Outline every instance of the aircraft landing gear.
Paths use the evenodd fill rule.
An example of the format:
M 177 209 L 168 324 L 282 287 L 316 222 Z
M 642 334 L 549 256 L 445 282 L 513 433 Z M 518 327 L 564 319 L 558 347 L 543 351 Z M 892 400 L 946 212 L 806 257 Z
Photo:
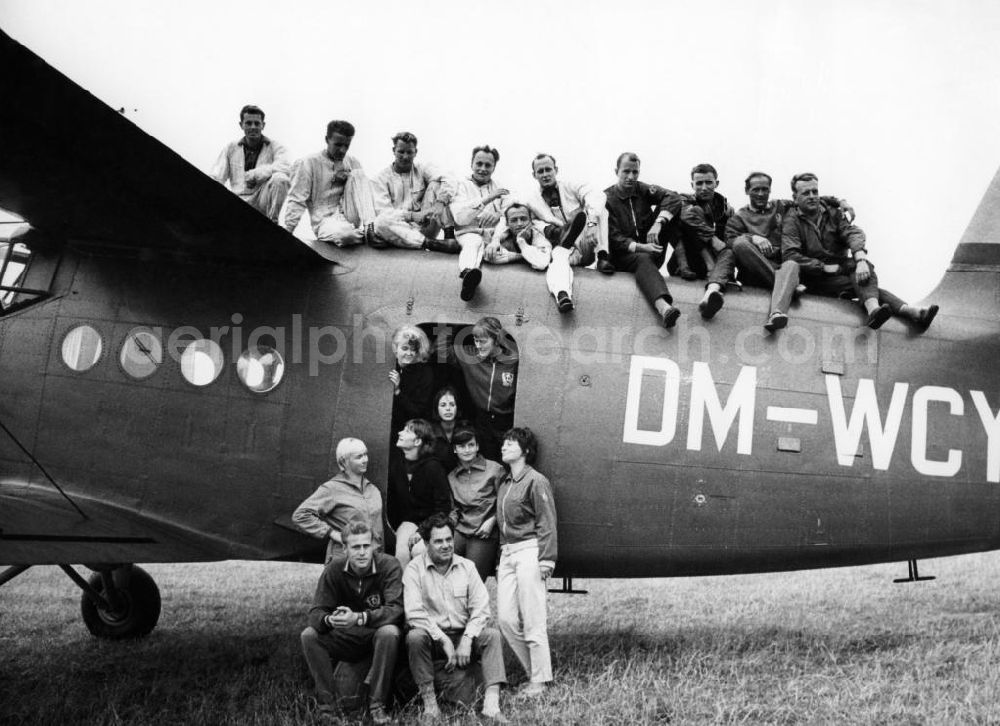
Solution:
M 936 576 L 920 576 L 919 573 L 916 559 L 908 560 L 908 576 L 905 578 L 898 578 L 893 580 L 894 583 L 902 583 L 923 581 L 927 581 L 936 579 Z
M 81 611 L 84 622 L 91 634 L 97 637 L 117 640 L 142 637 L 150 633 L 157 623 L 161 609 L 161 600 L 158 588 L 150 575 L 141 568 L 131 564 L 99 569 L 86 580 L 69 565 L 60 565 L 61 569 L 82 589 Z

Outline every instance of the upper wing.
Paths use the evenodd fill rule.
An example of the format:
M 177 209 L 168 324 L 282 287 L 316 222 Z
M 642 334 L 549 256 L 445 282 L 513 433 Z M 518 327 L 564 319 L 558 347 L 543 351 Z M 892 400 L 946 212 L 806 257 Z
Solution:
M 0 206 L 21 215 L 50 240 L 93 242 L 107 247 L 164 249 L 193 255 L 274 262 L 323 262 L 322 257 L 148 134 L 0 31 L 0 140 Z

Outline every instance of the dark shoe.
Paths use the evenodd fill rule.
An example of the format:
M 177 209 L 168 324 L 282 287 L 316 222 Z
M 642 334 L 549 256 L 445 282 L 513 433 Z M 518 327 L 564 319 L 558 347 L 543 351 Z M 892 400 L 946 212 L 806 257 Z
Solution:
M 868 315 L 866 323 L 867 327 L 873 329 L 878 329 L 887 321 L 891 318 L 892 312 L 887 304 L 882 304 Z
M 435 239 L 427 238 L 424 244 L 425 249 L 437 252 L 441 252 L 451 254 L 460 253 L 461 247 L 456 239 Z
M 685 280 L 696 280 L 698 276 L 690 268 L 686 267 L 678 267 L 677 272 L 678 276 Z
M 724 301 L 724 297 L 721 292 L 714 290 L 709 292 L 703 301 L 699 305 L 699 310 L 703 319 L 712 319 L 719 310 L 723 307 Z
M 557 294 L 556 303 L 560 313 L 566 313 L 571 311 L 574 309 L 574 305 L 567 292 L 562 291 Z
M 573 247 L 575 242 L 585 227 L 587 222 L 586 214 L 578 213 L 574 217 L 568 224 L 564 226 L 560 235 L 559 245 L 565 248 L 569 249 Z
M 460 296 L 462 300 L 467 302 L 472 300 L 476 290 L 482 278 L 482 273 L 480 269 L 476 268 L 470 268 L 463 271 L 462 276 L 462 282 Z
M 667 310 L 662 313 L 661 318 L 663 327 L 669 329 L 674 327 L 681 314 L 679 309 L 671 305 Z
M 785 313 L 779 312 L 775 312 L 770 315 L 768 320 L 763 326 L 768 332 L 773 333 L 778 330 L 785 328 L 788 322 L 788 317 Z
M 922 332 L 929 327 L 939 311 L 939 306 L 934 304 L 926 308 L 922 309 L 913 319 L 913 323 L 916 328 Z
M 608 258 L 606 253 L 603 252 L 598 254 L 596 265 L 597 271 L 607 275 L 611 275 L 615 273 L 615 268 Z

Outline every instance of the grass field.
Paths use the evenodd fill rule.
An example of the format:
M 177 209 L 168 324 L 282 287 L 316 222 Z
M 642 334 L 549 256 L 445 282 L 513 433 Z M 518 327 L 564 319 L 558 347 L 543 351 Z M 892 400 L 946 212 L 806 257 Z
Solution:
M 939 577 L 930 583 L 892 584 L 892 578 L 906 575 L 905 564 L 773 575 L 663 580 L 576 580 L 590 595 L 550 595 L 550 633 L 557 683 L 538 706 L 521 707 L 504 696 L 502 706 L 515 723 L 536 724 L 921 724 L 1000 724 L 1000 606 L 996 595 L 1000 554 L 921 561 L 921 573 Z M 163 611 L 158 628 L 143 641 L 114 643 L 93 640 L 79 618 L 79 590 L 56 568 L 34 568 L 0 589 L 0 724 L 314 724 L 308 692 L 311 684 L 297 641 L 320 569 L 317 565 L 229 562 L 207 565 L 148 565 L 162 591 Z M 398 714 L 398 723 L 415 722 L 418 711 L 412 706 Z M 453 723 L 476 724 L 475 714 L 458 712 Z M 508 657 L 512 682 L 524 676 Z

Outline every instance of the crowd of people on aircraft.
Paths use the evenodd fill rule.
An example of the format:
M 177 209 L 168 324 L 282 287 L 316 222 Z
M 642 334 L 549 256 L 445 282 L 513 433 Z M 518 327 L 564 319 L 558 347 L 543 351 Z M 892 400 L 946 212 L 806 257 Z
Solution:
M 291 520 L 305 532 L 327 542 L 326 563 L 301 640 L 323 718 L 332 723 L 343 717 L 337 695 L 336 664 L 360 663 L 368 692 L 368 713 L 374 723 L 388 723 L 390 702 L 406 668 L 421 699 L 425 719 L 440 717 L 436 684 L 450 674 L 454 685 L 441 696 L 469 706 L 477 700 L 476 677 L 485 688 L 482 717 L 496 723 L 507 722 L 500 709 L 500 688 L 507 682 L 501 638 L 507 643 L 529 678 L 518 697 L 537 698 L 553 678 L 546 623 L 546 582 L 555 567 L 557 555 L 556 508 L 550 480 L 533 468 L 539 445 L 531 429 L 512 426 L 518 364 L 516 346 L 496 318 L 484 317 L 469 329 L 470 345 L 441 332 L 433 345 L 422 328 L 405 324 L 391 336 L 395 362 L 387 377 L 393 396 L 394 455 L 389 457 L 386 495 L 366 477 L 369 459 L 367 446 L 357 438 L 343 438 L 336 447 L 337 473 L 297 507 Z M 484 582 L 495 574 L 498 630 L 492 629 L 490 599 Z
M 341 119 L 328 122 L 323 150 L 293 162 L 285 146 L 263 134 L 265 113 L 258 106 L 246 105 L 239 111 L 243 137 L 225 146 L 211 175 L 290 233 L 307 210 L 316 239 L 341 247 L 360 245 L 428 250 L 457 255 L 460 299 L 471 302 L 482 279 L 484 266 L 523 262 L 544 273 L 547 286 L 560 313 L 573 311 L 573 267 L 591 267 L 606 275 L 628 271 L 666 329 L 674 327 L 680 315 L 660 269 L 685 280 L 706 280 L 698 308 L 702 319 L 711 319 L 722 309 L 729 284 L 751 285 L 773 291 L 764 326 L 771 334 L 787 325 L 791 299 L 805 293 L 856 299 L 864 310 L 866 326 L 875 330 L 896 315 L 921 332 L 931 324 L 939 307 L 910 305 L 881 287 L 867 252 L 865 232 L 853 224 L 855 211 L 841 199 L 820 195 L 817 175 L 798 173 L 791 180 L 792 200 L 771 200 L 772 176 L 753 170 L 744 181 L 750 203 L 736 211 L 718 190 L 719 176 L 712 164 L 700 163 L 691 170 L 691 194 L 639 181 L 640 159 L 634 152 L 620 153 L 615 163 L 616 183 L 601 191 L 587 183 L 564 180 L 552 155 L 540 152 L 530 163 L 536 185 L 517 195 L 492 178 L 501 154 L 488 144 L 472 149 L 469 176 L 458 178 L 430 164 L 415 161 L 419 142 L 413 133 L 401 132 L 392 137 L 392 163 L 370 179 L 359 161 L 348 153 L 355 134 L 354 125 Z

